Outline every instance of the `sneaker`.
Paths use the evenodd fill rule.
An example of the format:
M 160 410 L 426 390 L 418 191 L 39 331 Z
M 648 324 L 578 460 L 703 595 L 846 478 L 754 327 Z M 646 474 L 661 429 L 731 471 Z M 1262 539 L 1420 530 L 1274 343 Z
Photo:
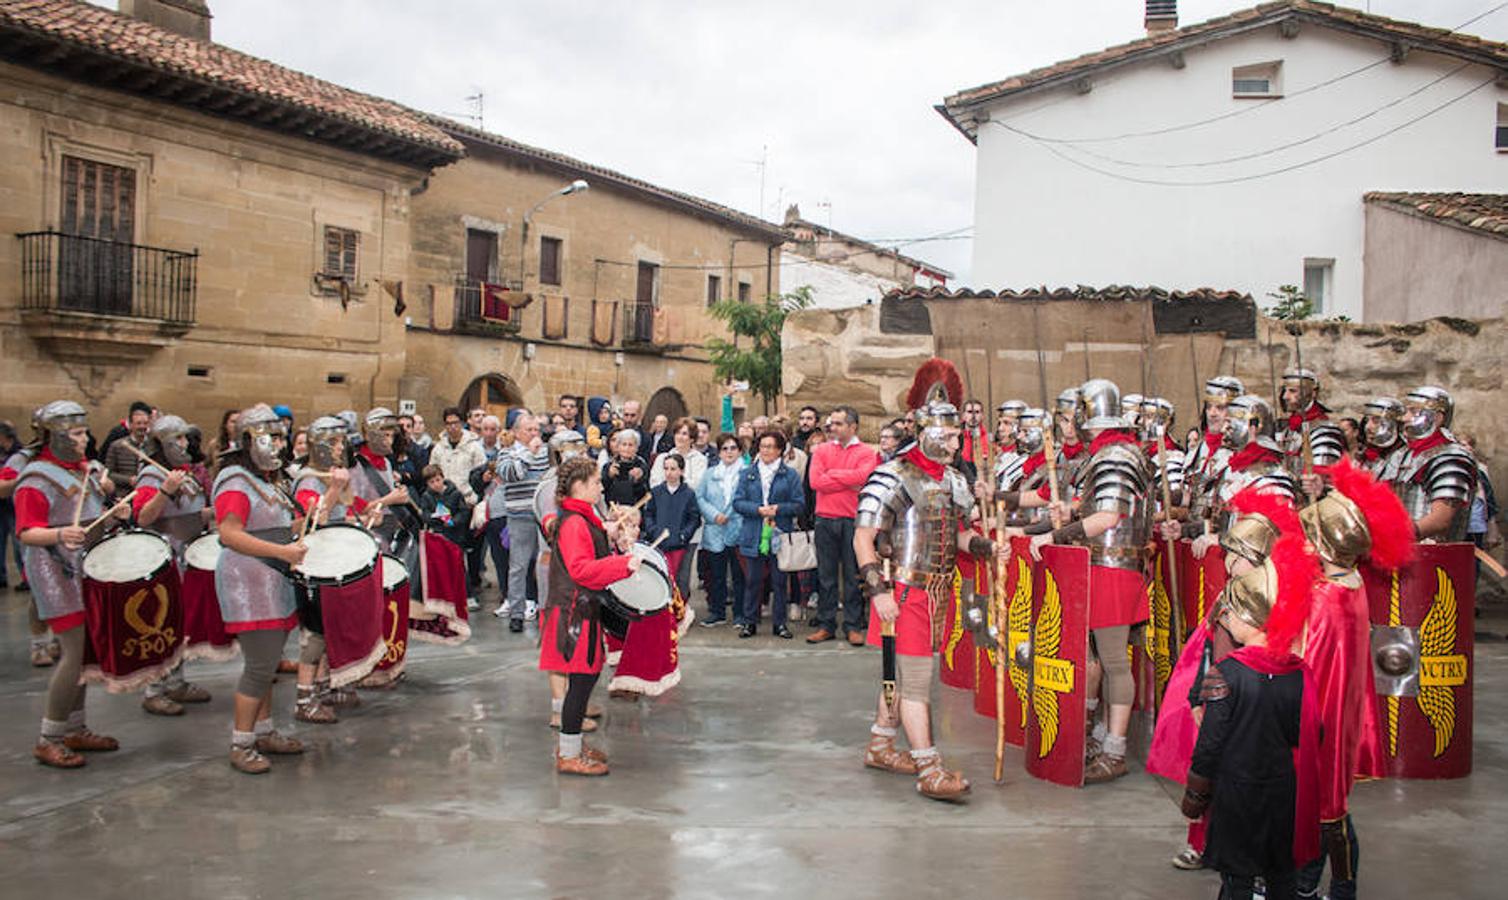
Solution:
M 512 633 L 520 633 L 524 631 L 524 620 L 521 618 L 510 618 L 509 623 L 509 631 Z
M 161 716 L 179 716 L 185 713 L 184 707 L 166 694 L 160 695 L 149 695 L 143 698 L 142 705 L 143 710 L 150 714 Z
M 246 747 L 232 747 L 229 756 L 230 765 L 238 771 L 248 774 L 264 774 L 270 770 L 272 764 L 253 746 Z
M 199 703 L 205 703 L 211 701 L 211 695 L 207 690 L 193 683 L 183 682 L 183 683 L 166 691 L 166 696 L 173 701 L 180 704 Z
M 1203 870 L 1204 864 L 1201 853 L 1190 845 L 1185 845 L 1171 860 L 1172 866 L 1177 869 L 1187 871 Z
M 503 618 L 507 617 L 509 613 L 507 604 L 505 600 L 498 605 L 493 611 L 493 615 L 498 618 Z
M 721 626 L 726 623 L 727 619 L 724 617 L 714 617 L 701 620 L 699 624 L 703 627 L 710 628 Z
M 532 621 L 536 619 L 538 614 L 538 609 L 537 602 L 533 601 L 526 601 L 524 616 L 526 620 Z
M 610 773 L 606 761 L 593 758 L 585 754 L 575 757 L 556 758 L 556 769 L 559 774 L 587 776 L 604 776 Z
M 30 653 L 30 662 L 33 667 L 43 668 L 55 665 L 55 659 L 51 654 L 47 645 L 42 645 L 32 645 Z
M 773 630 L 773 634 L 777 637 L 788 640 L 793 639 L 794 635 L 786 625 L 776 625 Z
M 741 639 L 746 639 L 754 637 L 756 634 L 756 626 L 749 624 L 739 626 L 738 637 Z
M 479 611 L 481 607 L 479 602 L 475 596 L 468 596 L 467 601 L 467 610 L 470 612 Z

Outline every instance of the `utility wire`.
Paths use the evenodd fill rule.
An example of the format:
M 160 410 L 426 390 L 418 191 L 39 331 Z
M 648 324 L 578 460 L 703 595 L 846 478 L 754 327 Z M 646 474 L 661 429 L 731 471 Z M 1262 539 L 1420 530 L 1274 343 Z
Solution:
M 1309 167 L 1371 144 L 1398 132 L 1453 105 L 1494 82 L 1494 78 L 1489 78 L 1442 104 L 1432 108 L 1392 128 L 1358 142 L 1311 159 L 1267 171 L 1240 176 L 1199 181 L 1179 181 L 1131 176 L 1099 168 L 1067 154 L 1051 143 L 1040 142 L 1045 149 L 1072 165 L 1121 181 L 1154 186 L 1181 187 L 1196 187 L 1232 184 L 1257 180 Z

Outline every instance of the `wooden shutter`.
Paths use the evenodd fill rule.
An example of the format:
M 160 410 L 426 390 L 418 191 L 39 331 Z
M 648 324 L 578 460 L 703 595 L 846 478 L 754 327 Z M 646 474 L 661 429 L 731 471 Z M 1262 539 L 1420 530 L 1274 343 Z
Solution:
M 561 285 L 560 265 L 562 244 L 561 239 L 549 237 L 542 237 L 540 245 L 539 280 L 542 285 Z

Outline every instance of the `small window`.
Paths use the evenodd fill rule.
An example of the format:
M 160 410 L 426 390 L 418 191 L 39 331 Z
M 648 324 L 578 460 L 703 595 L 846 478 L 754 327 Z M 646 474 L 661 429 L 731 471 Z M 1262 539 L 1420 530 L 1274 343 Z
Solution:
M 346 383 L 346 375 L 339 373 L 327 373 L 327 384 L 334 385 L 342 385 Z
M 1311 303 L 1311 315 L 1318 316 L 1326 312 L 1330 305 L 1329 301 L 1332 290 L 1334 260 L 1327 258 L 1306 258 L 1304 262 L 1304 276 L 1303 289 L 1305 298 Z
M 1281 61 L 1236 67 L 1232 71 L 1232 86 L 1233 96 L 1237 98 L 1276 98 L 1282 95 L 1280 80 L 1281 70 Z
M 560 267 L 562 242 L 559 238 L 541 237 L 540 249 L 539 278 L 541 285 L 561 285 Z
M 343 279 L 349 282 L 355 282 L 357 275 L 357 264 L 360 234 L 356 231 L 327 225 L 324 230 L 324 257 L 322 275 L 330 278 Z
M 212 374 L 212 368 L 208 366 L 189 365 L 186 371 L 187 377 L 199 379 L 209 379 Z
M 1497 106 L 1497 116 L 1495 136 L 1495 146 L 1498 151 L 1508 151 L 1508 104 L 1500 103 Z
M 708 275 L 707 282 L 707 292 L 706 301 L 709 308 L 721 300 L 721 276 L 715 275 Z
M 750 283 L 741 280 L 738 285 L 737 294 L 738 303 L 746 303 L 750 302 L 752 292 Z

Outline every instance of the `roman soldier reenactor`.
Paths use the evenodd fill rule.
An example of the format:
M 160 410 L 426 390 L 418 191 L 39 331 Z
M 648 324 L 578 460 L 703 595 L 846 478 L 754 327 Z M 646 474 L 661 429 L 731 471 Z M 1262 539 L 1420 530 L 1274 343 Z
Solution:
M 1174 518 L 1184 494 L 1186 453 L 1171 435 L 1175 420 L 1175 410 L 1172 402 L 1160 397 L 1147 397 L 1142 402 L 1140 420 L 1143 430 L 1143 449 L 1153 470 L 1153 479 L 1150 489 L 1156 501 L 1155 505 L 1165 518 Z M 1162 484 L 1164 465 L 1167 473 L 1168 495 L 1174 504 L 1175 510 L 1162 510 L 1163 495 Z
M 996 431 L 1000 438 L 993 475 L 997 487 L 1005 483 L 1013 483 L 1019 476 L 1021 467 L 1028 453 L 1022 452 L 1018 445 L 1019 428 L 1018 423 L 1021 416 L 1029 407 L 1023 400 L 1006 400 L 997 407 L 997 422 Z
M 1045 543 L 1079 544 L 1090 548 L 1089 621 L 1094 657 L 1089 667 L 1090 695 L 1097 693 L 1093 686 L 1100 683 L 1108 710 L 1104 740 L 1086 764 L 1084 783 L 1103 783 L 1128 774 L 1125 759 L 1135 686 L 1127 650 L 1131 627 L 1149 619 L 1149 600 L 1145 583 L 1145 549 L 1151 538 L 1152 515 L 1148 493 L 1153 473 L 1129 423 L 1122 415 L 1119 389 L 1106 379 L 1091 379 L 1079 389 L 1078 431 L 1090 439 L 1085 460 L 1071 480 L 1075 520 L 1051 532 L 1030 539 L 1034 558 Z
M 1329 410 L 1319 402 L 1320 384 L 1316 373 L 1304 368 L 1290 368 L 1283 374 L 1280 403 L 1286 416 L 1276 434 L 1276 440 L 1285 457 L 1286 467 L 1296 478 L 1314 467 L 1332 465 L 1346 456 L 1346 440 L 1343 432 L 1328 416 Z
M 1364 405 L 1363 420 L 1364 445 L 1360 457 L 1361 465 L 1376 479 L 1388 484 L 1397 483 L 1409 451 L 1403 432 L 1404 405 L 1393 397 L 1378 397 Z
M 1027 534 L 1039 533 L 1045 528 L 1050 530 L 1049 511 L 1045 501 L 1050 500 L 1049 476 L 1059 462 L 1055 457 L 1054 466 L 1047 466 L 1045 430 L 1051 426 L 1046 411 L 1036 408 L 1028 408 L 1020 415 L 1016 434 L 1018 452 L 1022 454 L 1020 465 L 1013 467 L 1013 480 L 1007 481 L 1005 476 L 1012 476 L 1012 472 L 1003 473 L 1002 479 L 997 483 L 999 499 L 1005 502 L 1010 512 L 1009 525 L 1025 528 Z M 1035 496 L 1040 503 L 1022 504 L 1021 497 L 1028 494 Z M 1058 469 L 1060 491 L 1066 491 L 1062 484 L 1062 470 Z
M 1186 450 L 1184 477 L 1187 493 L 1184 504 L 1189 509 L 1189 519 L 1200 521 L 1208 518 L 1212 491 L 1232 452 L 1224 446 L 1224 431 L 1228 404 L 1245 393 L 1243 382 L 1233 376 L 1216 376 L 1205 383 L 1200 440 Z
M 35 597 L 31 596 L 27 603 L 30 635 L 30 664 L 35 667 L 51 667 L 61 655 L 61 646 L 58 639 L 38 615 Z M 17 446 L 0 467 L 0 499 L 12 499 L 21 473 L 42 446 L 38 409 L 33 412 L 31 424 L 34 438 L 30 444 Z M 19 573 L 20 579 L 17 590 L 30 591 L 23 564 Z
M 1197 559 L 1216 542 L 1234 519 L 1229 507 L 1231 499 L 1242 490 L 1253 485 L 1284 493 L 1291 498 L 1297 497 L 1298 489 L 1294 479 L 1285 468 L 1281 451 L 1275 441 L 1272 410 L 1265 400 L 1253 395 L 1241 395 L 1227 404 L 1223 446 L 1232 453 L 1210 484 L 1200 490 L 1207 498 L 1207 513 L 1211 528 L 1206 534 L 1204 520 L 1193 519 L 1183 525 L 1183 536 L 1194 539 L 1193 551 Z
M 1413 521 L 1416 535 L 1420 539 L 1430 538 L 1442 543 L 1465 541 L 1470 507 L 1476 490 L 1477 468 L 1472 453 L 1449 434 L 1454 406 L 1451 396 L 1441 387 L 1423 386 L 1413 390 L 1405 398 L 1404 432 L 1409 449 L 1394 487 Z
M 369 410 L 362 423 L 363 443 L 356 449 L 354 470 L 349 480 L 355 495 L 352 507 L 376 535 L 383 552 L 391 553 L 410 565 L 410 572 L 419 571 L 416 553 L 406 552 L 414 543 L 399 538 L 404 529 L 396 507 L 408 506 L 410 500 L 407 488 L 401 484 L 389 458 L 400 427 L 397 416 L 387 408 L 377 407 Z M 367 507 L 381 503 L 380 514 L 373 514 Z
M 892 705 L 893 686 L 882 690 L 865 757 L 865 766 L 916 777 L 917 791 L 933 799 L 959 802 L 970 789 L 970 782 L 957 771 L 946 770 L 932 740 L 930 702 L 935 654 L 941 644 L 958 551 L 967 551 L 982 561 L 997 556 L 996 543 L 967 530 L 975 500 L 969 482 L 950 465 L 957 451 L 960 423 L 957 403 L 962 394 L 961 379 L 950 363 L 934 358 L 919 370 L 907 399 L 916 423 L 916 439 L 902 448 L 896 457 L 875 469 L 859 495 L 854 544 L 863 588 L 872 605 L 868 643 L 884 648 L 887 672 L 898 669 L 899 709 Z M 898 724 L 905 729 L 910 752 L 904 755 L 894 745 Z M 888 550 L 889 573 L 881 562 L 882 549 Z M 997 553 L 1008 556 L 1010 546 L 1002 541 Z

